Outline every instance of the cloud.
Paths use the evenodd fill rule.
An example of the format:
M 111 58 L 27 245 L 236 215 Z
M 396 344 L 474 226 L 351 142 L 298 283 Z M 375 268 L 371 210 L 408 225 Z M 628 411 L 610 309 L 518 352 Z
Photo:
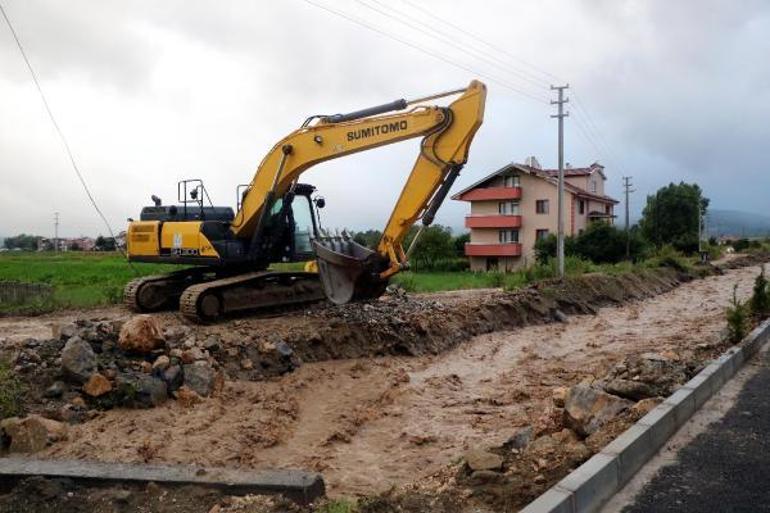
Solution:
M 234 204 L 236 185 L 250 180 L 257 165 L 269 148 L 310 114 L 344 112 L 404 97 L 412 97 L 462 86 L 475 75 L 310 5 L 302 0 L 279 2 L 117 1 L 12 0 L 5 3 L 87 179 L 116 230 L 147 203 L 151 193 L 173 201 L 179 178 L 202 177 L 217 203 Z M 769 135 L 770 75 L 766 59 L 770 45 L 770 5 L 758 0 L 665 2 L 556 0 L 462 4 L 434 0 L 420 5 L 530 63 L 568 80 L 592 119 L 588 120 L 573 99 L 567 124 L 567 160 L 578 166 L 598 160 L 607 163 L 609 192 L 619 196 L 621 174 L 634 174 L 638 190 L 632 208 L 640 212 L 644 195 L 673 180 L 699 181 L 715 207 L 762 210 L 770 181 L 766 175 L 763 150 Z M 53 210 L 61 211 L 64 234 L 104 232 L 67 163 L 7 29 L 0 27 L 0 113 L 1 233 L 49 232 Z M 498 52 L 516 68 L 538 76 L 539 88 L 453 47 L 366 8 L 357 0 L 316 0 L 491 77 L 486 117 L 456 188 L 462 187 L 507 162 L 535 155 L 546 165 L 556 165 L 556 138 L 551 106 L 518 96 L 499 81 L 548 97 L 550 78 Z M 317 185 L 330 204 L 323 214 L 327 225 L 358 229 L 383 226 L 417 154 L 416 143 L 405 143 L 322 164 L 302 178 Z M 414 15 L 409 22 L 428 21 L 463 47 L 489 58 L 493 51 L 462 32 L 428 18 L 400 0 L 389 5 Z M 459 229 L 468 205 L 447 201 L 436 221 Z M 580 131 L 586 125 L 590 142 Z

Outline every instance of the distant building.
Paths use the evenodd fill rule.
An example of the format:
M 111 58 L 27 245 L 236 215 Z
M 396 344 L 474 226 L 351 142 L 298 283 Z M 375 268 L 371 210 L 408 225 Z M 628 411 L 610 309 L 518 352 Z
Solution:
M 471 210 L 465 219 L 465 226 L 470 229 L 471 241 L 465 245 L 465 254 L 469 257 L 471 270 L 478 271 L 491 270 L 510 271 L 534 262 L 535 257 L 534 248 L 536 240 L 557 232 L 558 186 L 558 170 L 541 168 L 536 158 L 530 156 L 525 164 L 511 163 L 492 173 L 451 197 L 455 200 L 470 202 Z M 568 165 L 565 169 L 565 235 L 578 235 L 592 222 L 604 222 L 613 223 L 615 217 L 614 208 L 618 201 L 604 194 L 605 175 L 603 166 L 596 162 L 587 167 L 575 168 Z
M 57 239 L 41 238 L 38 240 L 37 251 L 52 251 L 56 250 L 61 252 L 70 251 L 95 251 L 95 239 L 88 237 L 78 237 L 76 238 L 61 238 Z M 54 242 L 56 242 L 57 248 L 54 247 Z

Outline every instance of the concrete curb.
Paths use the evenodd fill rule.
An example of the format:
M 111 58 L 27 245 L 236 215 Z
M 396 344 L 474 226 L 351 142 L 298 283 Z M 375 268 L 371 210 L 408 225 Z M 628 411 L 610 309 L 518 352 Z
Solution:
M 519 513 L 594 513 L 631 478 L 699 408 L 733 376 L 770 338 L 770 318 L 762 323 L 738 345 L 730 349 L 707 366 L 703 370 L 598 453 L 524 508 Z
M 131 484 L 154 482 L 161 485 L 174 486 L 193 485 L 218 489 L 230 494 L 281 494 L 301 504 L 306 504 L 325 494 L 324 480 L 320 474 L 298 470 L 275 470 L 251 471 L 221 468 L 204 468 L 187 465 L 147 465 L 67 460 L 43 460 L 19 457 L 0 458 L 0 488 L 27 477 L 38 476 L 53 478 L 68 478 L 88 484 L 98 485 Z

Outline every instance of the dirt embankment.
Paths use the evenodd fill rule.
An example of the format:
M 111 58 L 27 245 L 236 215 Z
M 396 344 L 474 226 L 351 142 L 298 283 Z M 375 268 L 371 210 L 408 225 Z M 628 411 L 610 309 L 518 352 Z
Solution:
M 210 352 L 211 364 L 227 373 L 228 379 L 221 392 L 194 405 L 171 401 L 148 410 L 91 410 L 84 423 L 72 426 L 68 438 L 46 449 L 43 456 L 138 462 L 174 462 L 247 467 L 304 467 L 323 471 L 331 495 L 366 496 L 364 509 L 371 512 L 412 511 L 516 510 L 596 451 L 657 402 L 654 396 L 665 394 L 695 372 L 700 364 L 723 350 L 724 308 L 737 282 L 739 295 L 745 298 L 758 271 L 755 260 L 732 261 L 735 270 L 692 281 L 692 276 L 667 269 L 615 277 L 589 276 L 512 293 L 493 291 L 440 294 L 412 298 L 388 297 L 374 304 L 316 308 L 280 318 L 240 319 L 199 329 L 185 325 L 170 313 L 160 316 L 168 327 L 188 329 L 183 340 L 203 343 L 215 336 L 219 346 Z M 580 383 L 618 398 L 619 413 L 588 433 L 578 408 L 566 413 L 567 392 Z M 472 470 L 466 463 L 470 453 L 500 457 L 487 469 Z M 282 343 L 292 350 L 288 360 L 275 357 Z M 264 511 L 245 501 L 232 511 Z M 562 312 L 569 322 L 553 322 Z

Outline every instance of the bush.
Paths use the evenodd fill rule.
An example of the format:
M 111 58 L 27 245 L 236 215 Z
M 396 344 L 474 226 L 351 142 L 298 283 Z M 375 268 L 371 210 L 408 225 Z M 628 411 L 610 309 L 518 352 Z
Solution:
M 454 272 L 468 271 L 469 267 L 469 260 L 464 257 L 451 257 L 449 258 L 441 258 L 425 261 L 415 261 L 411 268 L 415 271 Z
M 691 265 L 685 256 L 671 245 L 664 245 L 646 262 L 647 266 L 655 268 L 656 267 L 669 267 L 681 272 L 689 272 L 691 269 Z
M 765 276 L 765 270 L 763 265 L 760 273 L 755 280 L 752 297 L 751 296 L 750 302 L 751 312 L 755 317 L 762 318 L 766 317 L 770 312 L 770 291 L 768 288 L 768 282 Z
M 16 416 L 22 413 L 22 400 L 25 390 L 24 386 L 15 375 L 7 361 L 0 361 L 0 419 Z
M 592 222 L 585 231 L 576 237 L 565 237 L 565 257 L 574 256 L 596 263 L 617 263 L 625 260 L 627 236 L 630 238 L 629 247 L 631 259 L 637 261 L 646 257 L 649 252 L 649 244 L 641 235 L 640 231 L 634 227 L 628 234 L 612 225 L 602 222 Z M 537 263 L 544 264 L 556 256 L 557 240 L 556 235 L 551 235 L 536 242 L 535 247 Z
M 726 310 L 726 316 L 728 332 L 728 340 L 733 343 L 738 343 L 746 336 L 749 328 L 749 309 L 746 303 L 738 300 L 737 295 L 737 291 L 738 285 L 736 284 L 733 290 L 733 295 L 730 306 Z

